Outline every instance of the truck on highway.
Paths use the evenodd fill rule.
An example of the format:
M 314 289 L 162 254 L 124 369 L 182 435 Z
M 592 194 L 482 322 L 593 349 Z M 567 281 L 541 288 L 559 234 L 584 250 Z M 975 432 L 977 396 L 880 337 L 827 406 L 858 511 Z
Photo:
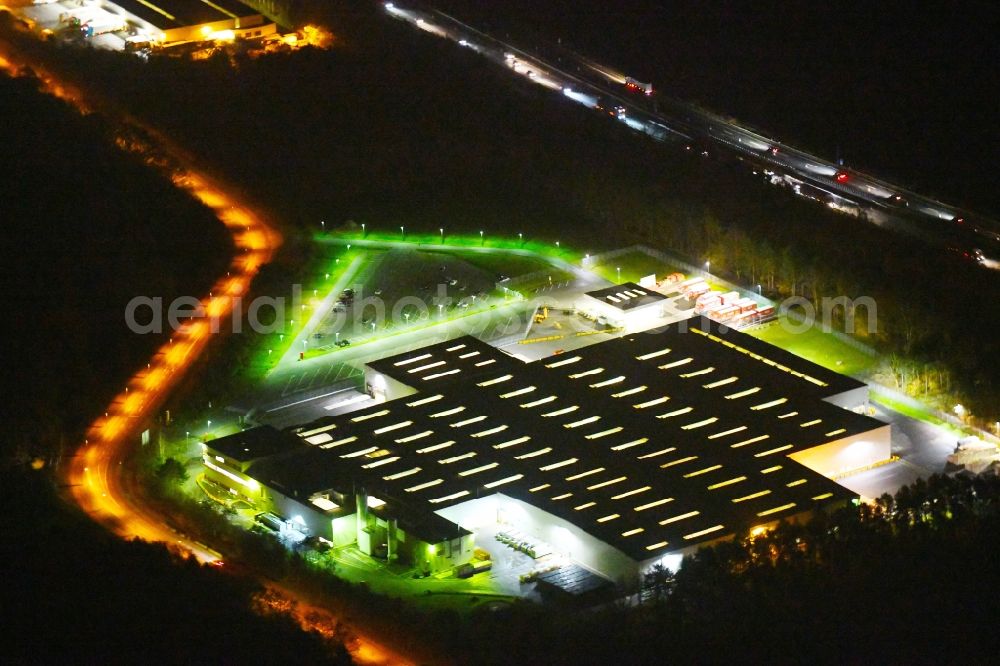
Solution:
M 625 77 L 625 85 L 628 89 L 636 92 L 640 92 L 648 96 L 654 94 L 653 84 L 640 81 L 631 77 Z

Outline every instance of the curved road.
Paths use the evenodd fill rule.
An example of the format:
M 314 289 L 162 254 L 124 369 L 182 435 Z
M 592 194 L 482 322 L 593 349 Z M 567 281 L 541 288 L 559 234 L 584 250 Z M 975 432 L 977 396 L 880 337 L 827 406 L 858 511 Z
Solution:
M 132 376 L 101 417 L 91 423 L 84 442 L 63 471 L 73 499 L 89 516 L 123 538 L 165 543 L 204 562 L 216 561 L 221 556 L 210 548 L 172 529 L 168 520 L 143 503 L 142 490 L 124 470 L 142 429 L 202 352 L 215 331 L 211 320 L 222 321 L 230 314 L 237 298 L 246 293 L 259 268 L 270 261 L 282 241 L 281 235 L 248 206 L 210 177 L 191 166 L 187 155 L 159 133 L 131 118 L 124 118 L 124 123 L 143 128 L 148 136 L 157 137 L 157 146 L 131 144 L 127 149 L 147 157 L 166 156 L 176 164 L 187 165 L 172 175 L 173 183 L 211 208 L 230 233 L 237 251 L 226 274 L 220 277 L 200 303 L 205 316 L 187 321 L 153 356 L 145 367 Z M 40 81 L 42 90 L 72 104 L 81 113 L 91 113 L 96 106 L 78 87 L 58 78 L 41 63 L 27 63 L 14 47 L 0 39 L 0 71 L 15 77 L 32 72 Z M 356 662 L 368 664 L 410 664 L 415 662 L 353 628 L 355 638 L 348 647 Z M 295 611 L 292 615 L 306 626 L 302 613 Z M 280 590 L 288 597 L 294 598 L 294 590 Z
M 219 557 L 204 546 L 175 533 L 163 519 L 143 505 L 141 495 L 126 488 L 121 472 L 124 461 L 131 455 L 138 428 L 147 423 L 172 389 L 203 350 L 212 333 L 210 319 L 189 320 L 154 355 L 146 367 L 129 379 L 124 390 L 113 401 L 105 413 L 90 426 L 84 444 L 73 459 L 66 474 L 75 501 L 98 521 L 110 525 L 120 536 L 175 544 L 192 553 L 202 561 L 213 561 Z M 268 262 L 281 241 L 280 236 L 248 208 L 236 204 L 230 196 L 205 176 L 189 170 L 174 178 L 175 183 L 213 209 L 232 234 L 238 252 L 227 274 L 218 280 L 201 303 L 207 316 L 222 319 L 230 313 L 235 299 L 245 293 L 260 266 Z

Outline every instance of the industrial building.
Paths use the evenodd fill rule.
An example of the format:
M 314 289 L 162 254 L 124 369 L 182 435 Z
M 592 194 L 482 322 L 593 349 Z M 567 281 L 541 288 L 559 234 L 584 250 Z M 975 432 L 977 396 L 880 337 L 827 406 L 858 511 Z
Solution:
M 188 41 L 261 37 L 275 32 L 276 28 L 273 22 L 267 21 L 261 13 L 235 0 L 114 0 L 113 4 L 118 7 L 136 24 L 158 36 L 158 41 L 165 44 Z
M 263 438 L 283 438 L 264 458 L 265 445 L 241 446 L 239 436 L 207 443 L 206 460 L 243 481 L 215 472 L 237 492 L 257 492 L 255 500 L 336 545 L 356 543 L 364 553 L 407 560 L 432 572 L 469 561 L 476 535 L 491 538 L 500 528 L 518 531 L 566 560 L 615 582 L 634 581 L 643 570 L 661 561 L 675 568 L 681 556 L 707 543 L 848 502 L 857 497 L 829 478 L 889 459 L 889 426 L 858 413 L 867 403 L 866 386 L 700 316 L 655 331 L 630 335 L 527 364 L 469 336 L 376 361 L 366 368 L 366 388 L 383 402 L 349 414 L 325 418 L 289 433 L 265 432 Z
M 187 42 L 265 37 L 277 33 L 277 26 L 259 12 L 236 0 L 37 0 L 32 5 L 22 8 L 19 13 L 41 29 L 57 33 L 67 29 L 77 30 L 93 45 L 115 50 L 152 45 L 162 46 Z
M 629 330 L 642 330 L 664 316 L 664 305 L 668 299 L 660 293 L 631 282 L 627 282 L 606 288 L 585 293 L 577 308 L 581 311 L 616 328 L 625 328 Z

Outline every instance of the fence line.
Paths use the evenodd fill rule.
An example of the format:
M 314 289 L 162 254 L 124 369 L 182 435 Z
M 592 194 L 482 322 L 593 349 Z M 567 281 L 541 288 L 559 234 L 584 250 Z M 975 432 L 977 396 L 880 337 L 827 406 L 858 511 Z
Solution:
M 869 383 L 870 392 L 904 404 L 912 408 L 927 412 L 942 421 L 962 430 L 973 432 L 984 441 L 1000 442 L 1000 437 L 989 431 L 964 422 L 954 415 L 930 406 L 908 395 L 890 387 L 875 383 Z

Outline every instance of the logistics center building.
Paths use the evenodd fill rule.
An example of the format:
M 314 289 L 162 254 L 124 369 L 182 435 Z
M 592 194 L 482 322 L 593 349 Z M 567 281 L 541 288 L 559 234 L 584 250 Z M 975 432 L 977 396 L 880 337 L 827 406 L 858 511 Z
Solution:
M 137 26 L 141 26 L 146 33 L 158 37 L 157 42 L 170 43 L 211 39 L 225 39 L 259 37 L 275 33 L 277 27 L 259 12 L 235 0 L 114 0 L 110 4 L 120 8 Z
M 326 418 L 290 433 L 270 432 L 287 440 L 279 453 L 237 463 L 229 457 L 240 446 L 230 438 L 207 443 L 206 460 L 227 474 L 208 469 L 213 478 L 335 544 L 357 543 L 362 552 L 405 559 L 432 572 L 469 561 L 476 534 L 492 535 L 500 524 L 527 535 L 580 566 L 616 582 L 635 581 L 643 570 L 661 561 L 675 567 L 680 556 L 712 541 L 849 502 L 857 496 L 829 478 L 890 458 L 889 425 L 854 412 L 868 404 L 865 385 L 699 316 L 651 332 L 637 333 L 526 364 L 470 336 L 375 361 L 366 368 L 367 389 L 384 402 L 349 414 Z
M 260 12 L 236 0 L 64 0 L 37 0 L 31 5 L 23 8 L 20 13 L 40 28 L 55 32 L 76 26 L 92 45 L 118 50 L 154 44 L 166 45 L 213 40 L 254 39 L 276 34 L 277 26 Z

